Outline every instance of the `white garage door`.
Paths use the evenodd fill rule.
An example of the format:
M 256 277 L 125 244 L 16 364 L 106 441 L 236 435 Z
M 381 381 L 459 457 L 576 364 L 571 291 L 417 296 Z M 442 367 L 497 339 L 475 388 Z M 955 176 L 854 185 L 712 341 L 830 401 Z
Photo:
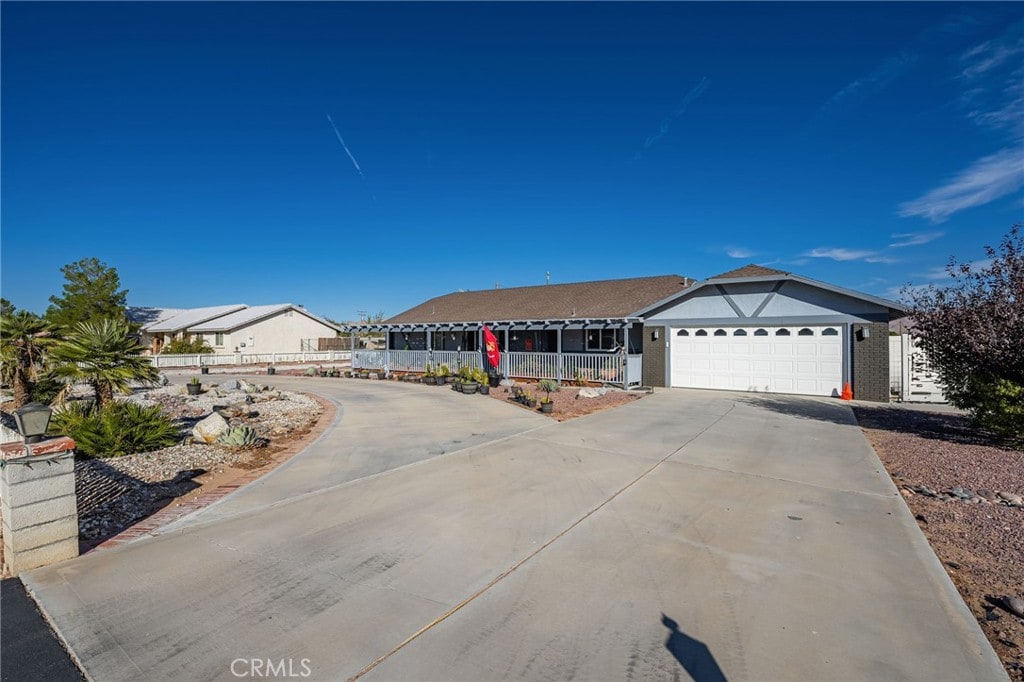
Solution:
M 712 327 L 684 327 L 671 329 L 671 384 L 676 387 L 703 388 L 832 396 L 840 395 L 842 388 L 842 329 L 837 326 L 716 328 Z

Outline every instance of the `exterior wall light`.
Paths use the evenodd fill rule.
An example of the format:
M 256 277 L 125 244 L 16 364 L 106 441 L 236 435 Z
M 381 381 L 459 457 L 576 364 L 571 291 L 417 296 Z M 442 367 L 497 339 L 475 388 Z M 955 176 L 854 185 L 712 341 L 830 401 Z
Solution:
M 33 402 L 25 405 L 13 413 L 19 430 L 27 443 L 36 443 L 41 441 L 46 432 L 52 413 L 52 408 L 37 402 Z

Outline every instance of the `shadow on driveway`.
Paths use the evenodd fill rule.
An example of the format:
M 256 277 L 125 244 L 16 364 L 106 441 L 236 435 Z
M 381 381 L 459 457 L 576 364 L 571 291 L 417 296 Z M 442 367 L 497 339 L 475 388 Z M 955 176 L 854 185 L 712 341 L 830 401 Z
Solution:
M 665 646 L 695 682 L 727 682 L 727 679 L 706 644 L 688 635 L 680 630 L 677 622 L 662 613 L 661 623 L 670 630 L 670 635 L 666 641 Z

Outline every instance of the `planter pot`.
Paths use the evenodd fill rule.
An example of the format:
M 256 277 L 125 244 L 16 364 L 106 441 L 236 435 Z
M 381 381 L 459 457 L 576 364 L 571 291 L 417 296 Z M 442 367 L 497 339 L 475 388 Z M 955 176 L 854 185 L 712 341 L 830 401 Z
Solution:
M 532 409 L 536 407 L 537 401 L 535 400 L 529 400 L 525 402 L 526 406 Z
M 205 375 L 208 374 L 209 374 L 209 368 L 204 366 L 200 368 L 200 373 Z
M 362 379 L 368 379 L 369 377 L 369 372 L 361 372 L 358 376 Z
M 479 388 L 479 393 L 483 395 L 489 395 L 490 387 L 488 384 L 481 384 Z
M 542 402 L 540 405 L 541 411 L 542 413 L 549 414 L 553 411 L 553 402 Z
M 347 378 L 352 378 L 353 374 L 351 371 L 345 371 L 343 375 Z
M 267 374 L 270 375 L 274 375 L 276 371 L 277 370 L 273 367 L 268 367 L 267 370 Z
M 465 383 L 461 385 L 463 394 L 471 395 L 476 393 L 480 386 L 478 383 Z
M 491 375 L 488 380 L 489 387 L 496 388 L 500 386 L 501 377 L 498 375 Z
M 199 395 L 201 391 L 201 384 L 196 384 L 190 383 L 186 385 L 188 395 Z
M 424 384 L 429 385 L 436 385 L 436 378 L 432 376 L 424 376 L 422 380 Z
M 462 393 L 464 385 L 460 382 L 457 382 L 452 385 L 452 390 L 458 392 Z

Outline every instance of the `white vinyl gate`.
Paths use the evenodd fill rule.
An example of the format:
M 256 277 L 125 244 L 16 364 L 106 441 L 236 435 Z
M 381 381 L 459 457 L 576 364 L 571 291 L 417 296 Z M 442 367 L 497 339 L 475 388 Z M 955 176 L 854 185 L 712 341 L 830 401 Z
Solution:
M 923 351 L 912 336 L 907 334 L 889 337 L 890 377 L 891 393 L 902 401 L 911 402 L 946 402 L 942 386 L 937 380 L 937 376 L 932 370 Z
M 843 367 L 843 335 L 841 326 L 713 328 L 711 327 L 672 327 L 670 345 L 671 385 L 675 387 L 702 388 L 831 396 L 840 396 L 842 389 Z

